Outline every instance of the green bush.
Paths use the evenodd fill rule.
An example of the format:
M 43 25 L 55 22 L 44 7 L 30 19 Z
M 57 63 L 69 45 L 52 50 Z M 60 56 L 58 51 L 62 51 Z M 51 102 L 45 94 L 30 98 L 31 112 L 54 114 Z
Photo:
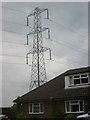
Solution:
M 18 112 L 17 111 L 17 105 L 15 104 L 13 104 L 12 108 L 11 106 L 12 113 L 12 117 L 15 118 Z
M 16 115 L 16 120 L 25 120 L 27 118 L 21 113 Z
M 72 114 L 68 114 L 65 116 L 65 120 L 75 120 L 75 116 Z
M 54 110 L 52 114 L 52 118 L 55 120 L 59 119 L 57 120 L 61 119 L 59 120 L 64 120 L 64 116 L 65 116 L 64 112 L 59 109 L 55 110 Z

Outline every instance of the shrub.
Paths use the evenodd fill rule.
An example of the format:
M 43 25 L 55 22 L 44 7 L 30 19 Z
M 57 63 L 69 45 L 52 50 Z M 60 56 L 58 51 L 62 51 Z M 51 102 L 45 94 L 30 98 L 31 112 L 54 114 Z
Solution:
M 25 120 L 27 118 L 21 113 L 16 115 L 16 120 Z
M 65 116 L 65 120 L 75 120 L 75 116 L 72 114 L 68 114 Z
M 52 114 L 52 118 L 55 120 L 60 120 L 58 119 L 63 120 L 64 120 L 64 116 L 65 116 L 64 112 L 63 112 L 59 109 L 55 110 L 54 110 Z

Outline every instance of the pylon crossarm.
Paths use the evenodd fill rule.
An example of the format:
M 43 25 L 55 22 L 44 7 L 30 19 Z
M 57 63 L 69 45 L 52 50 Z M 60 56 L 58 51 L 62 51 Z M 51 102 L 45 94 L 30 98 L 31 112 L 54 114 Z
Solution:
M 34 30 L 33 32 L 32 30 L 31 32 L 27 34 L 27 36 L 33 34 L 35 34 Z
M 27 26 L 29 26 L 29 17 L 34 15 L 33 11 L 32 13 L 27 16 Z
M 48 33 L 48 39 L 50 39 L 50 29 L 49 28 L 45 28 L 45 26 L 42 30 L 42 31 L 46 31 L 47 29 Z
M 26 17 L 34 16 L 35 12 L 35 10 L 34 10 Z
M 50 56 L 50 61 L 51 59 L 51 49 L 46 47 L 43 47 L 43 52 L 49 50 Z
M 50 39 L 50 29 L 45 27 L 43 29 L 39 30 L 38 29 L 39 34 L 40 32 L 44 32 L 44 31 L 48 30 L 48 37 L 49 35 L 48 39 Z M 33 34 L 37 34 L 37 31 L 37 30 L 33 31 L 31 31 L 31 32 L 27 34 L 27 36 Z
M 41 13 L 45 11 L 47 12 L 47 19 L 49 19 L 49 14 L 48 9 L 41 9 L 40 12 Z

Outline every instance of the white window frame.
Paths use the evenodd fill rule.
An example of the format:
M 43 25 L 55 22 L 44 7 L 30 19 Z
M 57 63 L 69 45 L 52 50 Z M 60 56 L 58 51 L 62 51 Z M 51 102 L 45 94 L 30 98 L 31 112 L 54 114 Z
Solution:
M 69 87 L 73 87 L 77 86 L 88 85 L 90 82 L 90 73 L 84 73 L 82 74 L 70 75 L 69 78 Z M 82 78 L 88 78 L 88 82 L 86 83 L 82 83 Z M 80 79 L 80 84 L 74 84 L 74 80 L 77 80 L 75 79 Z M 88 75 L 86 77 L 82 77 L 82 75 Z M 80 76 L 77 78 L 75 78 L 75 76 Z M 70 83 L 71 83 L 71 84 L 70 85 Z
M 44 104 L 43 103 L 29 103 L 29 114 L 44 114 Z M 35 104 L 38 104 L 39 110 L 39 112 L 34 112 L 34 110 Z M 30 105 L 32 105 L 32 113 L 30 110 Z M 41 109 L 41 104 L 42 106 L 42 112 Z
M 84 104 L 84 100 L 71 100 L 69 101 L 65 101 L 65 112 L 68 113 L 84 113 Z M 79 107 L 79 111 L 73 112 L 71 110 L 71 106 L 74 105 L 78 105 Z M 83 111 L 80 111 L 80 101 L 82 101 L 83 102 L 83 106 L 81 107 L 83 107 Z M 67 111 L 67 102 L 69 102 L 69 111 Z M 72 101 L 76 102 L 77 101 L 79 103 L 71 103 Z

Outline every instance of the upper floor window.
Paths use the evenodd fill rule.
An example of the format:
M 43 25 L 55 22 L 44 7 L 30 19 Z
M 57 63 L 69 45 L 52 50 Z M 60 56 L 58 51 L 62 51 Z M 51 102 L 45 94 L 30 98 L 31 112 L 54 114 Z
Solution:
M 44 105 L 41 103 L 30 103 L 29 106 L 29 114 L 43 114 L 44 112 Z
M 88 73 L 82 73 L 84 74 L 79 74 L 67 76 L 65 76 L 65 88 L 69 87 L 73 87 L 77 86 L 88 85 L 86 84 L 90 83 L 90 74 Z
M 89 83 L 89 75 L 87 74 L 79 74 L 81 75 L 76 75 L 70 76 L 69 82 L 71 86 L 74 85 L 79 85 Z

